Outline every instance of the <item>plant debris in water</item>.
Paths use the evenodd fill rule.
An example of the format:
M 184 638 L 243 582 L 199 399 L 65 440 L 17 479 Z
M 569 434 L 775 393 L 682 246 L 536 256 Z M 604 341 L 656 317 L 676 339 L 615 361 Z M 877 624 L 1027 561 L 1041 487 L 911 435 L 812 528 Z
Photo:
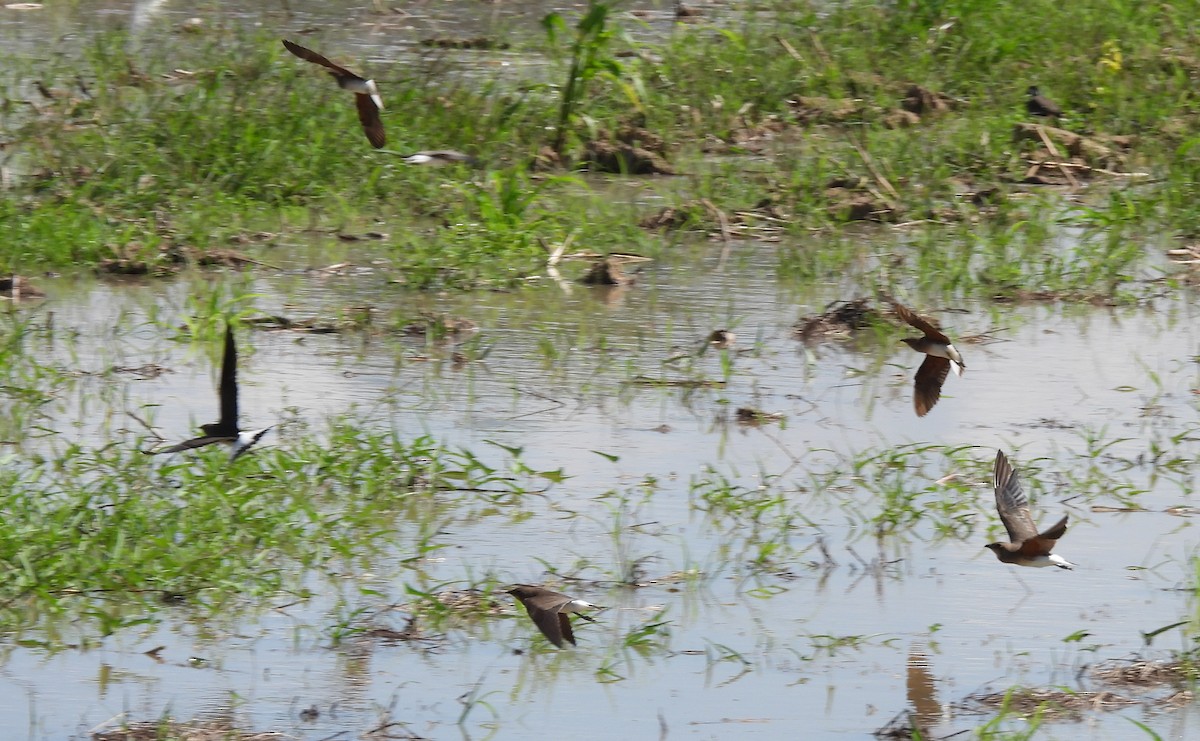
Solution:
M 1094 692 L 1077 692 L 1058 689 L 1017 687 L 1004 692 L 985 692 L 969 696 L 959 705 L 962 709 L 986 712 L 1004 709 L 1027 715 L 1039 713 L 1047 719 L 1058 720 L 1078 717 L 1082 712 L 1112 710 L 1140 704 L 1140 701 L 1106 691 Z
M 1145 688 L 1153 688 L 1167 685 L 1176 686 L 1194 682 L 1198 673 L 1197 668 L 1193 662 L 1185 660 L 1171 661 L 1152 661 L 1139 659 L 1127 661 L 1109 661 L 1091 668 L 1090 673 L 1096 679 L 1111 685 Z
M 861 298 L 852 300 L 836 302 L 827 307 L 821 314 L 801 319 L 794 328 L 794 333 L 803 341 L 831 339 L 843 339 L 850 336 L 853 332 L 867 328 L 880 322 L 881 318 L 879 311 L 871 306 L 869 298 Z
M 228 721 L 201 721 L 181 722 L 166 719 L 159 721 L 130 723 L 117 729 L 91 732 L 92 741 L 284 741 L 293 737 L 286 734 L 275 732 L 254 732 L 241 730 Z

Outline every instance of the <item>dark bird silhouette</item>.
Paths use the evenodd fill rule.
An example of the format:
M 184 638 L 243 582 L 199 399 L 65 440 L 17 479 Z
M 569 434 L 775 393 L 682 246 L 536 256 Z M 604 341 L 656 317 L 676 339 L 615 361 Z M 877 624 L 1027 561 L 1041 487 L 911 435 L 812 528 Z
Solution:
M 915 351 L 927 354 L 914 379 L 914 407 L 918 417 L 924 417 L 939 400 L 942 387 L 951 368 L 960 376 L 966 367 L 962 357 L 945 334 L 928 321 L 893 299 L 889 299 L 897 316 L 902 320 L 923 333 L 923 337 L 901 339 Z
M 994 467 L 993 480 L 997 510 L 1011 542 L 997 542 L 985 546 L 994 552 L 1000 561 L 1021 566 L 1036 567 L 1056 566 L 1065 569 L 1071 569 L 1075 566 L 1062 557 L 1051 552 L 1055 544 L 1065 533 L 1068 520 L 1066 514 L 1053 526 L 1039 533 L 1032 518 L 1026 496 L 1023 492 L 1017 475 L 1002 451 L 997 451 Z
M 1026 107 L 1028 112 L 1032 115 L 1042 117 L 1050 117 L 1057 118 L 1062 115 L 1062 109 L 1056 104 L 1040 94 L 1038 86 L 1030 86 L 1027 90 L 1028 99 L 1026 101 Z
M 515 597 L 524 606 L 533 622 L 547 639 L 557 647 L 562 648 L 564 640 L 572 645 L 576 644 L 568 613 L 576 613 L 581 618 L 591 622 L 596 622 L 580 611 L 588 609 L 595 609 L 596 605 L 533 585 L 517 585 L 505 592 Z
M 234 461 L 260 440 L 273 426 L 251 431 L 240 431 L 238 424 L 237 354 L 232 327 L 227 322 L 221 375 L 218 392 L 220 403 L 220 417 L 217 422 L 201 425 L 203 435 L 163 449 L 144 452 L 148 454 L 173 453 L 220 443 L 230 445 L 230 462 Z
M 375 82 L 361 77 L 340 66 L 333 63 L 322 55 L 285 39 L 281 41 L 287 50 L 301 59 L 326 68 L 341 88 L 355 93 L 358 116 L 367 137 L 373 147 L 382 148 L 386 143 L 386 136 L 380 116 L 380 112 L 384 107 Z

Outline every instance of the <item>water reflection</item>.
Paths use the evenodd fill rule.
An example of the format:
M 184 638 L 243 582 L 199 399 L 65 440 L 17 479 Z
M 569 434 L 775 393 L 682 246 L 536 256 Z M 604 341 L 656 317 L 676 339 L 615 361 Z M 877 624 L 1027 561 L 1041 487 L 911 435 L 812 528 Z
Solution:
M 166 7 L 168 0 L 135 0 L 130 19 L 129 27 L 128 50 L 131 54 L 137 50 L 150 24 Z
M 928 656 L 915 644 L 910 647 L 907 664 L 906 691 L 909 707 L 912 712 L 911 720 L 914 727 L 920 731 L 922 737 L 932 737 L 931 731 L 941 719 L 941 707 L 937 699 L 937 688 L 934 676 L 931 672 Z

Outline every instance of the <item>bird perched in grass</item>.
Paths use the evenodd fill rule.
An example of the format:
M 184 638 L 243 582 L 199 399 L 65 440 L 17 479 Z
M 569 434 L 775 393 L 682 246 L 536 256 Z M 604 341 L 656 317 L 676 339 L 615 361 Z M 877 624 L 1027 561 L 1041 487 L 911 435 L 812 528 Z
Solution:
M 1041 94 L 1037 86 L 1030 86 L 1027 90 L 1026 110 L 1033 116 L 1058 118 L 1062 116 L 1062 109 L 1056 104 Z

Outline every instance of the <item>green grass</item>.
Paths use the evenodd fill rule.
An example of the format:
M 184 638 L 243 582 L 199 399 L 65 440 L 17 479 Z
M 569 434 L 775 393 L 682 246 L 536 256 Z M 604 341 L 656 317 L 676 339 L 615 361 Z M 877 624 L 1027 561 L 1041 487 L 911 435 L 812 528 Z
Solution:
M 585 249 L 661 251 L 670 245 L 635 228 L 639 215 L 572 179 L 529 174 L 530 157 L 548 144 L 575 158 L 586 139 L 639 117 L 664 140 L 683 178 L 651 180 L 648 186 L 678 207 L 702 197 L 730 216 L 768 199 L 785 215 L 781 270 L 807 281 L 862 271 L 862 252 L 915 250 L 908 265 L 932 291 L 983 297 L 1025 290 L 1137 299 L 1131 282 L 1151 270 L 1137 236 L 1150 224 L 1200 234 L 1200 209 L 1195 209 L 1197 88 L 1200 60 L 1188 56 L 1190 25 L 1184 13 L 1157 11 L 1130 0 L 1089 0 L 1075 4 L 956 1 L 931 4 L 851 2 L 835 6 L 783 1 L 700 24 L 680 25 L 655 42 L 625 36 L 639 21 L 596 2 L 589 17 L 561 17 L 542 28 L 506 28 L 523 53 L 550 58 L 558 89 L 539 78 L 515 79 L 459 68 L 453 55 L 368 70 L 385 86 L 388 150 L 375 152 L 365 143 L 349 99 L 320 71 L 289 56 L 274 37 L 219 26 L 129 58 L 120 33 L 96 35 L 72 62 L 13 59 L 0 114 L 0 131 L 20 142 L 16 171 L 27 170 L 13 197 L 0 202 L 0 224 L 9 236 L 0 252 L 0 270 L 28 270 L 92 264 L 127 251 L 161 263 L 160 248 L 188 246 L 202 252 L 263 221 L 287 231 L 322 223 L 337 226 L 382 220 L 393 237 L 380 246 L 398 280 L 416 288 L 514 287 L 541 271 L 544 247 L 570 238 Z M 1089 135 L 1134 135 L 1134 146 L 1115 167 L 1144 171 L 1160 179 L 1152 184 L 1100 179 L 1079 205 L 1062 200 L 1060 189 L 1042 189 L 1043 197 L 1024 197 L 1018 187 L 1034 144 L 1011 138 L 1028 83 L 1038 84 L 1070 113 L 1067 128 Z M 825 190 L 834 179 L 859 183 L 852 193 L 887 203 L 891 220 L 915 224 L 902 232 L 872 226 L 870 240 L 842 236 L 847 210 Z M 912 82 L 951 97 L 955 107 L 905 128 L 887 127 Z M 487 170 L 406 168 L 393 153 L 433 147 L 466 149 L 484 160 Z M 77 74 L 88 81 L 92 99 L 46 101 L 26 95 L 32 78 L 68 89 Z M 701 150 L 716 142 L 744 152 L 744 133 L 768 132 L 764 159 L 708 159 Z M 794 109 L 800 99 L 822 99 L 849 112 L 826 121 L 800 121 Z M 982 211 L 963 194 L 999 186 L 997 205 Z M 1057 222 L 1082 225 L 1068 250 Z M 691 225 L 715 226 L 712 211 L 696 211 Z
M 184 602 L 207 612 L 246 606 L 282 592 L 307 597 L 306 580 L 314 574 L 334 575 L 347 564 L 366 564 L 387 552 L 413 561 L 438 549 L 438 532 L 448 522 L 502 513 L 531 491 L 542 490 L 561 477 L 560 472 L 531 470 L 510 450 L 490 464 L 468 450 L 446 450 L 427 437 L 404 441 L 394 434 L 365 432 L 356 426 L 335 425 L 325 441 L 307 437 L 290 441 L 286 448 L 265 449 L 227 466 L 225 454 L 215 450 L 165 459 L 142 455 L 134 445 L 112 445 L 92 451 L 72 444 L 52 457 L 23 463 L 10 456 L 0 475 L 0 615 L 4 629 L 38 636 L 40 623 L 66 617 L 86 618 L 103 636 L 136 622 L 152 621 L 164 605 Z

